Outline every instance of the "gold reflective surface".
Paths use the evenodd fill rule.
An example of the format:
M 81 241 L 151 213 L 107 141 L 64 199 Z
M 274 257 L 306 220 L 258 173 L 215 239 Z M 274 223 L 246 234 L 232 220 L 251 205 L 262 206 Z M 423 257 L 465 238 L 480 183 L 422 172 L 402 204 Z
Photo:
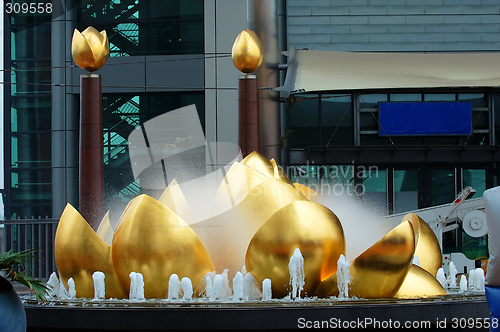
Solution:
M 262 44 L 260 40 L 257 35 L 253 31 L 246 29 L 237 36 L 232 48 L 232 59 L 233 63 L 237 69 L 244 73 L 249 73 L 253 72 L 257 70 L 261 64 L 263 59 L 263 49 Z
M 109 56 L 109 43 L 105 29 L 100 32 L 90 26 L 81 33 L 75 28 L 72 41 L 72 55 L 75 62 L 79 67 L 87 71 L 92 72 L 97 71 L 105 65 Z
M 218 274 L 227 268 L 233 273 L 241 269 L 245 262 L 245 254 L 252 238 L 259 229 L 274 213 L 290 203 L 296 201 L 306 201 L 305 197 L 293 187 L 279 180 L 270 178 L 250 190 L 243 200 L 231 209 L 214 217 L 196 224 L 193 228 L 209 252 Z M 273 235 L 278 236 L 278 232 Z
M 176 214 L 187 223 L 191 225 L 194 221 L 194 218 L 192 214 L 187 201 L 179 185 L 174 178 L 165 190 L 159 200 L 159 202 L 166 206 Z
M 291 181 L 283 170 L 276 162 L 273 157 L 273 159 L 270 160 L 270 165 L 271 163 L 274 173 L 274 178 L 278 179 L 282 181 L 291 185 L 293 185 Z
M 241 162 L 242 164 L 247 166 L 261 173 L 265 176 L 269 178 L 274 178 L 274 170 L 271 162 L 267 160 L 264 156 L 254 151 L 246 156 Z
M 310 200 L 318 195 L 318 193 L 312 189 L 305 185 L 298 183 L 293 183 L 293 186 L 309 200 Z
M 94 288 L 92 274 L 97 271 L 105 272 L 105 289 L 107 298 L 114 297 L 122 298 L 127 296 L 128 292 L 124 291 L 121 286 L 114 271 L 110 245 L 109 247 L 92 229 L 75 208 L 67 204 L 59 221 L 55 238 L 55 257 L 60 279 L 68 290 L 67 282 L 69 278 L 73 278 L 75 282 L 76 293 L 77 297 L 81 297 L 94 298 Z
M 436 236 L 428 224 L 414 213 L 408 213 L 402 220 L 408 220 L 414 223 L 418 222 L 419 226 L 419 232 L 418 243 L 414 254 L 418 256 L 420 268 L 421 267 L 432 275 L 435 276 L 439 268 L 442 267 L 442 256 L 440 247 Z
M 352 279 L 349 290 L 349 296 L 355 296 L 367 298 L 382 297 L 390 297 L 394 296 L 403 282 L 408 271 L 411 265 L 415 249 L 415 238 L 413 226 L 409 221 L 404 221 L 376 243 L 351 262 L 350 272 Z M 321 283 L 316 291 L 316 295 L 323 297 L 338 295 L 337 279 L 335 274 Z
M 428 272 L 420 267 L 416 265 L 412 265 L 401 287 L 396 294 L 395 297 L 403 298 L 414 297 L 425 297 L 445 295 L 447 294 L 445 290 L 432 274 Z
M 185 222 L 168 208 L 154 199 L 146 195 L 140 195 L 132 200 L 123 214 L 114 236 L 112 248 L 112 253 L 115 270 L 124 289 L 129 289 L 130 285 L 129 273 L 138 272 L 143 274 L 145 286 L 145 298 L 166 298 L 168 294 L 168 281 L 172 273 L 176 273 L 180 278 L 189 276 L 195 290 L 203 276 L 214 269 L 208 253 L 199 238 Z
M 108 210 L 98 227 L 97 234 L 107 245 L 111 246 L 114 233 L 114 231 L 110 221 L 110 211 Z
M 334 213 L 327 208 L 317 203 L 306 201 L 296 201 L 287 205 L 272 215 L 260 228 L 253 237 L 248 247 L 245 260 L 247 271 L 253 274 L 260 284 L 266 278 L 272 279 L 273 297 L 282 297 L 287 295 L 289 291 L 289 273 L 288 266 L 290 258 L 296 248 L 300 248 L 304 261 L 305 283 L 304 291 L 306 295 L 311 295 L 321 280 L 330 276 L 336 271 L 338 258 L 345 253 L 345 246 L 343 230 L 341 225 Z

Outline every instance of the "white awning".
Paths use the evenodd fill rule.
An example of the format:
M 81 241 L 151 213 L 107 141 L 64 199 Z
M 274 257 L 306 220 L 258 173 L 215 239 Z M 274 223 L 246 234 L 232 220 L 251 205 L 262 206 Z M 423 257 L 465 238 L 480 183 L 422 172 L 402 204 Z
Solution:
M 297 50 L 294 55 L 295 59 L 288 59 L 294 62 L 294 66 L 290 67 L 297 71 L 293 74 L 294 83 L 290 84 L 291 92 L 299 92 L 378 89 L 403 88 L 467 87 L 500 87 L 500 53 L 454 53 L 450 54 L 392 53 L 333 52 L 327 51 Z

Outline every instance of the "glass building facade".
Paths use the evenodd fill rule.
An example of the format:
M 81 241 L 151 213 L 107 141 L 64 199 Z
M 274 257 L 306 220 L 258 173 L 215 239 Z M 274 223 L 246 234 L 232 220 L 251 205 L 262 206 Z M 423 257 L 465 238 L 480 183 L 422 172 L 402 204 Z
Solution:
M 51 61 L 52 52 L 65 52 L 50 45 L 54 27 L 52 22 L 56 16 L 61 14 L 54 6 L 54 12 L 34 15 L 11 14 L 6 16 L 5 67 L 9 69 L 5 78 L 5 127 L 5 187 L 4 194 L 6 219 L 51 217 L 58 212 L 52 211 L 53 174 L 52 170 L 53 150 L 51 127 L 54 115 L 51 94 L 52 82 L 51 77 L 54 67 Z M 150 1 L 124 0 L 101 1 L 97 0 L 86 0 L 73 3 L 68 0 L 66 12 L 76 9 L 76 21 L 67 20 L 68 31 L 75 27 L 81 31 L 91 25 L 100 31 L 106 29 L 110 44 L 110 57 L 127 57 L 129 62 L 144 62 L 143 56 L 165 55 L 204 54 L 204 0 L 154 0 Z M 168 111 L 195 103 L 203 126 L 205 120 L 203 87 L 198 91 L 183 91 L 181 86 L 176 91 L 138 92 L 107 92 L 103 85 L 103 129 L 106 199 L 108 206 L 117 202 L 127 202 L 141 192 L 134 180 L 128 155 L 127 138 L 131 131 L 140 124 Z M 65 63 L 75 67 L 71 60 L 67 58 Z M 78 98 L 77 93 L 65 98 Z

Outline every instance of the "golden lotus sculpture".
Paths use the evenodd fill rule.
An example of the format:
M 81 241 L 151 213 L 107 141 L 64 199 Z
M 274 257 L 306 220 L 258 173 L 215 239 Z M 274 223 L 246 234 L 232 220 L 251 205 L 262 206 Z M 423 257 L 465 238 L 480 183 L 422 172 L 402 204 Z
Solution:
M 144 279 L 144 293 L 146 298 L 167 298 L 169 277 L 175 273 L 181 278 L 188 277 L 192 280 L 194 289 L 203 284 L 209 272 L 221 273 L 227 268 L 233 276 L 245 263 L 246 271 L 254 276 L 259 285 L 266 278 L 272 279 L 273 297 L 285 297 L 290 291 L 289 260 L 297 247 L 303 255 L 305 281 L 304 294 L 324 297 L 338 295 L 336 270 L 339 257 L 347 252 L 342 223 L 331 210 L 308 199 L 318 194 L 306 186 L 292 183 L 274 160 L 269 161 L 255 151 L 241 161 L 233 164 L 221 182 L 214 198 L 214 205 L 221 204 L 229 207 L 200 221 L 196 219 L 178 183 L 174 179 L 158 200 L 146 195 L 140 195 L 132 200 L 123 213 L 115 229 L 111 226 L 109 215 L 105 215 L 97 233 L 92 230 L 78 212 L 68 203 L 60 219 L 55 238 L 55 255 L 60 277 L 65 287 L 70 278 L 74 278 L 77 297 L 93 297 L 92 274 L 97 271 L 105 272 L 106 297 L 128 298 L 131 272 L 141 272 Z M 434 277 L 436 267 L 441 264 L 439 246 L 432 231 L 424 221 L 414 214 L 408 214 L 398 226 L 351 262 L 350 270 L 352 278 L 349 294 L 362 297 L 406 297 L 443 295 L 444 291 Z M 420 267 L 411 264 L 415 254 L 419 255 Z
M 105 30 L 99 32 L 93 27 L 90 26 L 80 33 L 76 28 L 74 31 L 72 42 L 72 55 L 75 62 L 79 67 L 89 72 L 93 72 L 98 70 L 103 67 L 109 58 L 110 50 L 108 38 Z
M 244 73 L 248 74 L 257 70 L 261 64 L 263 59 L 263 49 L 262 44 L 260 40 L 257 35 L 253 31 L 246 29 L 239 34 L 236 39 L 233 45 L 232 50 L 232 59 L 233 63 L 237 69 Z

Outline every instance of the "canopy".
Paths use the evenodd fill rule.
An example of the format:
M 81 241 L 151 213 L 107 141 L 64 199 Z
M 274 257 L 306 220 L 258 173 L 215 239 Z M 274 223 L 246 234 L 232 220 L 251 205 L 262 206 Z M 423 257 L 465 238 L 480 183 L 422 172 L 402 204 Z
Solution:
M 468 87 L 500 87 L 500 53 L 375 53 L 298 50 L 290 53 L 289 65 L 287 77 L 291 84 L 287 88 L 292 92 L 379 89 L 402 88 Z

